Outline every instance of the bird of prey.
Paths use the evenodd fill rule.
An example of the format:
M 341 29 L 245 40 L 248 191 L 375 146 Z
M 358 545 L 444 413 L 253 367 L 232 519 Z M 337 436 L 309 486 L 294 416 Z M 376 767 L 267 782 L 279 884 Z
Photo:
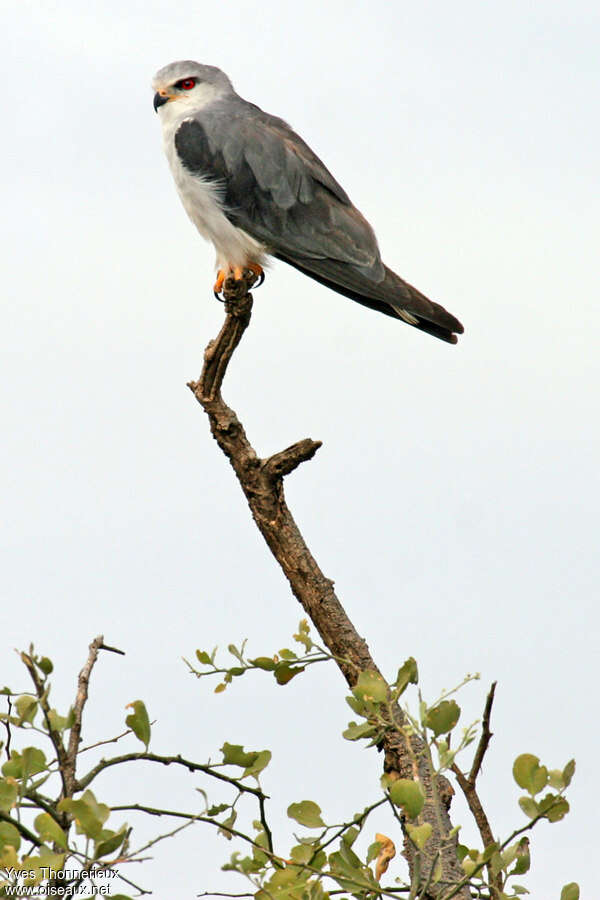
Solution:
M 262 277 L 268 254 L 284 261 L 324 285 L 368 307 L 397 318 L 444 341 L 455 343 L 463 328 L 460 321 L 383 265 L 374 231 L 315 153 L 283 120 L 268 114 L 236 93 L 227 75 L 217 67 L 181 60 L 161 68 L 153 79 L 154 107 L 161 119 L 164 147 L 184 208 L 202 236 L 212 241 L 216 249 L 217 279 L 214 289 L 218 296 L 227 277 L 241 278 L 245 268 Z

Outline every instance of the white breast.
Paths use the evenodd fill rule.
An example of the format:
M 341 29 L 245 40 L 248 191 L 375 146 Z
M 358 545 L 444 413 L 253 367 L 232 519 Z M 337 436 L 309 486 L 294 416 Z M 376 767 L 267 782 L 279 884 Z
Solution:
M 189 217 L 203 237 L 213 243 L 216 251 L 216 268 L 227 269 L 238 266 L 242 267 L 251 262 L 263 264 L 266 248 L 241 229 L 233 225 L 224 214 L 223 189 L 208 178 L 192 174 L 184 168 L 177 153 L 174 140 L 177 129 L 186 118 L 171 121 L 161 117 L 163 128 L 163 146 L 183 205 Z

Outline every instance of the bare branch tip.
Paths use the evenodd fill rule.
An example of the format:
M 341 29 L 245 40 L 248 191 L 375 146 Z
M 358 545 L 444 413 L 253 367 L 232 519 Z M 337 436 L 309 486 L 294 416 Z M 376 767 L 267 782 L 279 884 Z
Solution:
M 125 656 L 126 652 L 118 648 L 103 644 L 99 645 L 99 649 Z

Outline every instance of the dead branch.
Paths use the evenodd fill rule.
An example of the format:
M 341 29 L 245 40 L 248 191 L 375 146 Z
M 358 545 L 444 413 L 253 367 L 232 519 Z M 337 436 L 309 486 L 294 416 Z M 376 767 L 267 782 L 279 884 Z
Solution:
M 286 504 L 282 479 L 303 462 L 312 458 L 321 444 L 310 439 L 301 440 L 290 447 L 265 459 L 259 458 L 235 412 L 225 403 L 221 395 L 221 386 L 232 356 L 250 322 L 252 298 L 248 291 L 254 284 L 255 276 L 245 271 L 245 281 L 226 280 L 224 287 L 226 319 L 217 338 L 206 347 L 202 373 L 198 381 L 188 385 L 207 414 L 213 436 L 233 467 L 258 528 L 289 582 L 292 590 L 336 661 L 348 684 L 353 687 L 361 670 L 378 670 L 365 641 L 359 636 L 334 591 L 334 583 L 324 575 L 311 553 Z M 431 885 L 427 896 L 438 897 L 442 891 L 440 884 L 462 882 L 463 874 L 456 857 L 456 837 L 447 838 L 452 826 L 448 813 L 453 790 L 445 778 L 439 776 L 434 784 L 418 738 L 411 738 L 412 754 L 420 759 L 419 774 L 428 800 L 418 821 L 429 821 L 434 831 L 423 853 L 424 871 L 429 871 L 438 852 L 442 865 L 442 880 L 436 885 Z M 401 730 L 389 728 L 381 741 L 385 753 L 384 770 L 411 779 L 414 774 L 411 754 Z M 416 857 L 414 845 L 405 835 L 405 851 L 412 875 Z M 470 895 L 466 884 L 456 895 L 466 900 Z M 398 708 L 394 716 L 399 724 L 404 720 Z
M 89 646 L 89 652 L 87 660 L 80 672 L 78 678 L 78 688 L 73 708 L 74 720 L 71 729 L 65 765 L 60 767 L 65 783 L 65 796 L 72 797 L 76 784 L 76 768 L 77 756 L 81 739 L 82 717 L 84 707 L 88 697 L 89 680 L 100 649 L 106 649 L 117 653 L 122 652 L 110 647 L 104 648 L 104 642 L 103 635 L 98 635 Z

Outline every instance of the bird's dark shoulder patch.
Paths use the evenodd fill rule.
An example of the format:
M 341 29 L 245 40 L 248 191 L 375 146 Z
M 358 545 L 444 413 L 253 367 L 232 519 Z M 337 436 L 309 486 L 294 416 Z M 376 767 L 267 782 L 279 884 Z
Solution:
M 215 168 L 222 166 L 222 156 L 211 152 L 209 142 L 203 126 L 197 120 L 189 119 L 183 121 L 176 132 L 174 141 L 176 150 L 183 166 L 192 174 L 203 174 L 215 177 L 223 177 L 224 172 L 216 172 Z
M 223 191 L 224 212 L 229 221 L 253 234 L 256 219 L 261 219 L 261 207 L 266 195 L 260 188 L 253 172 L 241 153 L 231 152 L 228 159 L 220 141 L 216 140 L 211 144 L 204 126 L 195 119 L 188 119 L 181 124 L 175 135 L 175 147 L 181 163 L 190 174 L 202 177 L 218 183 Z

